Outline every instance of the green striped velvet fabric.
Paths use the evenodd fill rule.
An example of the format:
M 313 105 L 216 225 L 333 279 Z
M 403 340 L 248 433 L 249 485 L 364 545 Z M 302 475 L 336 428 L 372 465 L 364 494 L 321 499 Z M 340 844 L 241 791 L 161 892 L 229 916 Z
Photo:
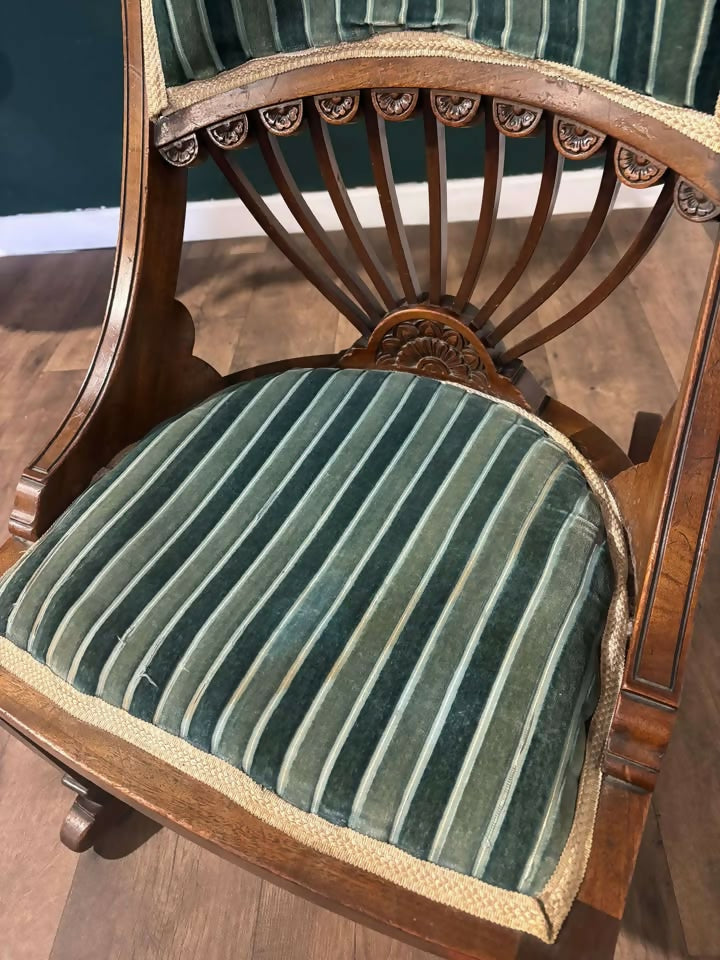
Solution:
M 207 79 L 254 58 L 365 39 L 383 31 L 425 30 L 447 32 L 521 55 L 569 65 L 672 104 L 690 106 L 712 114 L 720 89 L 720 0 L 408 0 L 152 0 L 166 85 L 178 86 L 195 79 Z
M 223 759 L 302 809 L 400 847 L 413 855 L 509 889 L 535 894 L 549 878 L 569 834 L 584 751 L 586 723 L 596 701 L 601 641 L 612 591 L 613 575 L 601 514 L 584 477 L 567 453 L 519 411 L 451 385 L 398 372 L 294 370 L 236 386 L 155 431 L 90 489 L 0 583 L 0 632 L 68 682 Z

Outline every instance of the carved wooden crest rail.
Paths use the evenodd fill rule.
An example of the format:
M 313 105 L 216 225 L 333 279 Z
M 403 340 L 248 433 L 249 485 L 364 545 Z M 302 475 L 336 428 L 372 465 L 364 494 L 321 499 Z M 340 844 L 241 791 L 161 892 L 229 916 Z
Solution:
M 185 168 L 209 155 L 268 236 L 365 338 L 343 361 L 369 364 L 390 362 L 382 344 L 398 337 L 389 333 L 394 310 L 418 308 L 400 330 L 409 337 L 411 323 L 425 324 L 424 349 L 434 344 L 433 374 L 447 362 L 443 376 L 486 390 L 517 401 L 522 397 L 513 383 L 524 356 L 577 324 L 611 294 L 651 248 L 674 206 L 684 218 L 700 223 L 720 217 L 720 205 L 659 161 L 593 127 L 525 103 L 444 89 L 379 88 L 333 92 L 289 101 L 230 116 L 159 148 L 168 163 Z M 600 284 L 558 319 L 506 347 L 502 342 L 551 298 L 583 261 L 599 237 L 621 184 L 640 190 L 660 185 L 659 195 L 637 235 Z M 544 158 L 540 187 L 527 233 L 504 277 L 477 302 L 479 282 L 492 238 L 502 186 L 505 139 L 544 136 Z M 585 160 L 603 152 L 605 158 L 598 191 L 582 231 L 565 260 L 524 302 L 500 318 L 501 309 L 528 266 L 552 215 L 565 161 Z M 476 229 L 460 284 L 455 293 L 447 289 L 446 132 L 483 122 L 485 145 L 483 192 Z M 418 115 L 423 119 L 429 206 L 429 272 L 420 282 L 397 199 L 385 123 L 404 122 Z M 331 127 L 364 120 L 372 172 L 387 233 L 394 271 L 381 261 L 353 209 L 330 134 Z M 352 259 L 340 252 L 306 202 L 283 155 L 281 139 L 301 133 L 309 134 L 323 181 L 352 250 Z M 310 256 L 276 218 L 234 158 L 233 151 L 249 147 L 259 149 L 282 198 L 304 234 L 311 240 L 319 259 Z M 447 329 L 456 337 L 461 329 L 484 352 L 483 362 L 473 367 L 456 363 L 452 352 L 458 346 L 446 336 L 436 310 L 453 321 Z M 404 357 L 420 346 L 412 337 Z M 419 360 L 412 368 L 423 372 Z M 430 335 L 431 324 L 441 325 Z

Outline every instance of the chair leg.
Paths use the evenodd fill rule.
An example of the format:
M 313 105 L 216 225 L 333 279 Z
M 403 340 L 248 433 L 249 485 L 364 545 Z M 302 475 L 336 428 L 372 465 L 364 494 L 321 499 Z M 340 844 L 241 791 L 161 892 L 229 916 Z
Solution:
M 633 464 L 647 463 L 656 439 L 663 422 L 663 418 L 659 414 L 641 411 L 636 414 L 629 449 L 629 457 Z
M 100 837 L 130 814 L 131 810 L 127 805 L 94 785 L 69 774 L 65 774 L 62 779 L 63 784 L 77 794 L 76 798 L 61 827 L 60 836 L 61 842 L 71 850 L 78 853 L 83 852 L 95 845 Z
M 613 960 L 621 921 L 576 900 L 555 944 L 549 945 L 527 935 L 522 940 L 515 960 Z

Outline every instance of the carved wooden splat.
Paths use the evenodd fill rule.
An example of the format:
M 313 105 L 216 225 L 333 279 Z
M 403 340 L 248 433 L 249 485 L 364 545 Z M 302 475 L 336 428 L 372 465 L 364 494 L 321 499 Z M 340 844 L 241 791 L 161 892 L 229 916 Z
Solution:
M 192 133 L 160 148 L 160 152 L 164 159 L 170 164 L 177 167 L 189 167 L 201 159 L 199 142 L 196 134 Z
M 495 124 L 501 132 L 510 137 L 523 137 L 531 135 L 538 127 L 543 113 L 542 109 L 533 107 L 518 102 L 495 99 L 493 101 L 493 116 Z
M 342 124 L 351 122 L 356 116 L 360 102 L 359 91 L 348 91 L 341 93 L 315 96 L 314 101 L 319 114 L 327 122 L 331 124 Z
M 464 385 L 509 400 L 528 410 L 527 402 L 511 381 L 498 373 L 489 353 L 476 334 L 451 312 L 439 307 L 404 307 L 390 313 L 375 329 L 365 344 L 361 343 L 349 349 L 339 358 L 339 366 L 345 368 L 374 368 L 407 372 Z
M 371 97 L 374 108 L 384 119 L 392 121 L 400 121 L 410 117 L 417 106 L 419 93 L 418 89 L 380 89 L 371 91 Z
M 230 150 L 239 148 L 247 139 L 249 127 L 247 114 L 242 113 L 209 126 L 206 131 L 211 140 L 222 149 Z
M 606 139 L 606 135 L 574 120 L 555 116 L 553 123 L 553 137 L 556 148 L 560 154 L 569 159 L 587 159 L 596 153 L 602 146 Z
M 643 153 L 634 149 L 623 143 L 617 143 L 615 150 L 614 159 L 616 172 L 622 183 L 634 188 L 645 188 L 657 184 L 662 178 L 667 170 L 667 166 Z
M 432 90 L 430 95 L 432 110 L 438 120 L 447 126 L 458 127 L 470 125 L 476 118 L 481 102 L 481 97 L 477 95 L 437 90 Z
M 293 134 L 301 127 L 303 116 L 303 101 L 298 99 L 258 110 L 263 124 L 270 132 L 279 136 L 288 136 Z
M 696 187 L 690 182 L 683 178 L 678 178 L 675 186 L 674 195 L 675 206 L 678 211 L 685 219 L 695 222 L 707 222 L 720 217 L 720 204 L 715 202 Z

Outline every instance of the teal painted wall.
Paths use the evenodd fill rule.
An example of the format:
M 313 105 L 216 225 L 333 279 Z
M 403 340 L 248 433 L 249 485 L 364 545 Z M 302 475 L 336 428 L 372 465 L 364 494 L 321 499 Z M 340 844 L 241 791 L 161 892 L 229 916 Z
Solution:
M 0 215 L 118 205 L 121 160 L 122 94 L 121 21 L 119 0 L 26 0 L 3 11 L 0 39 Z M 389 126 L 396 178 L 400 182 L 424 180 L 421 124 L 414 122 Z M 371 174 L 361 126 L 335 129 L 332 134 L 350 187 L 369 183 Z M 479 127 L 448 137 L 448 169 L 451 177 L 470 177 L 482 174 L 482 135 Z M 287 155 L 303 189 L 320 188 L 309 144 L 301 137 L 287 142 Z M 508 143 L 507 174 L 539 170 L 542 154 L 542 140 Z M 218 173 L 207 164 L 191 174 L 190 199 L 204 199 L 229 195 Z M 249 164 L 248 173 L 262 192 L 276 192 L 259 162 Z

